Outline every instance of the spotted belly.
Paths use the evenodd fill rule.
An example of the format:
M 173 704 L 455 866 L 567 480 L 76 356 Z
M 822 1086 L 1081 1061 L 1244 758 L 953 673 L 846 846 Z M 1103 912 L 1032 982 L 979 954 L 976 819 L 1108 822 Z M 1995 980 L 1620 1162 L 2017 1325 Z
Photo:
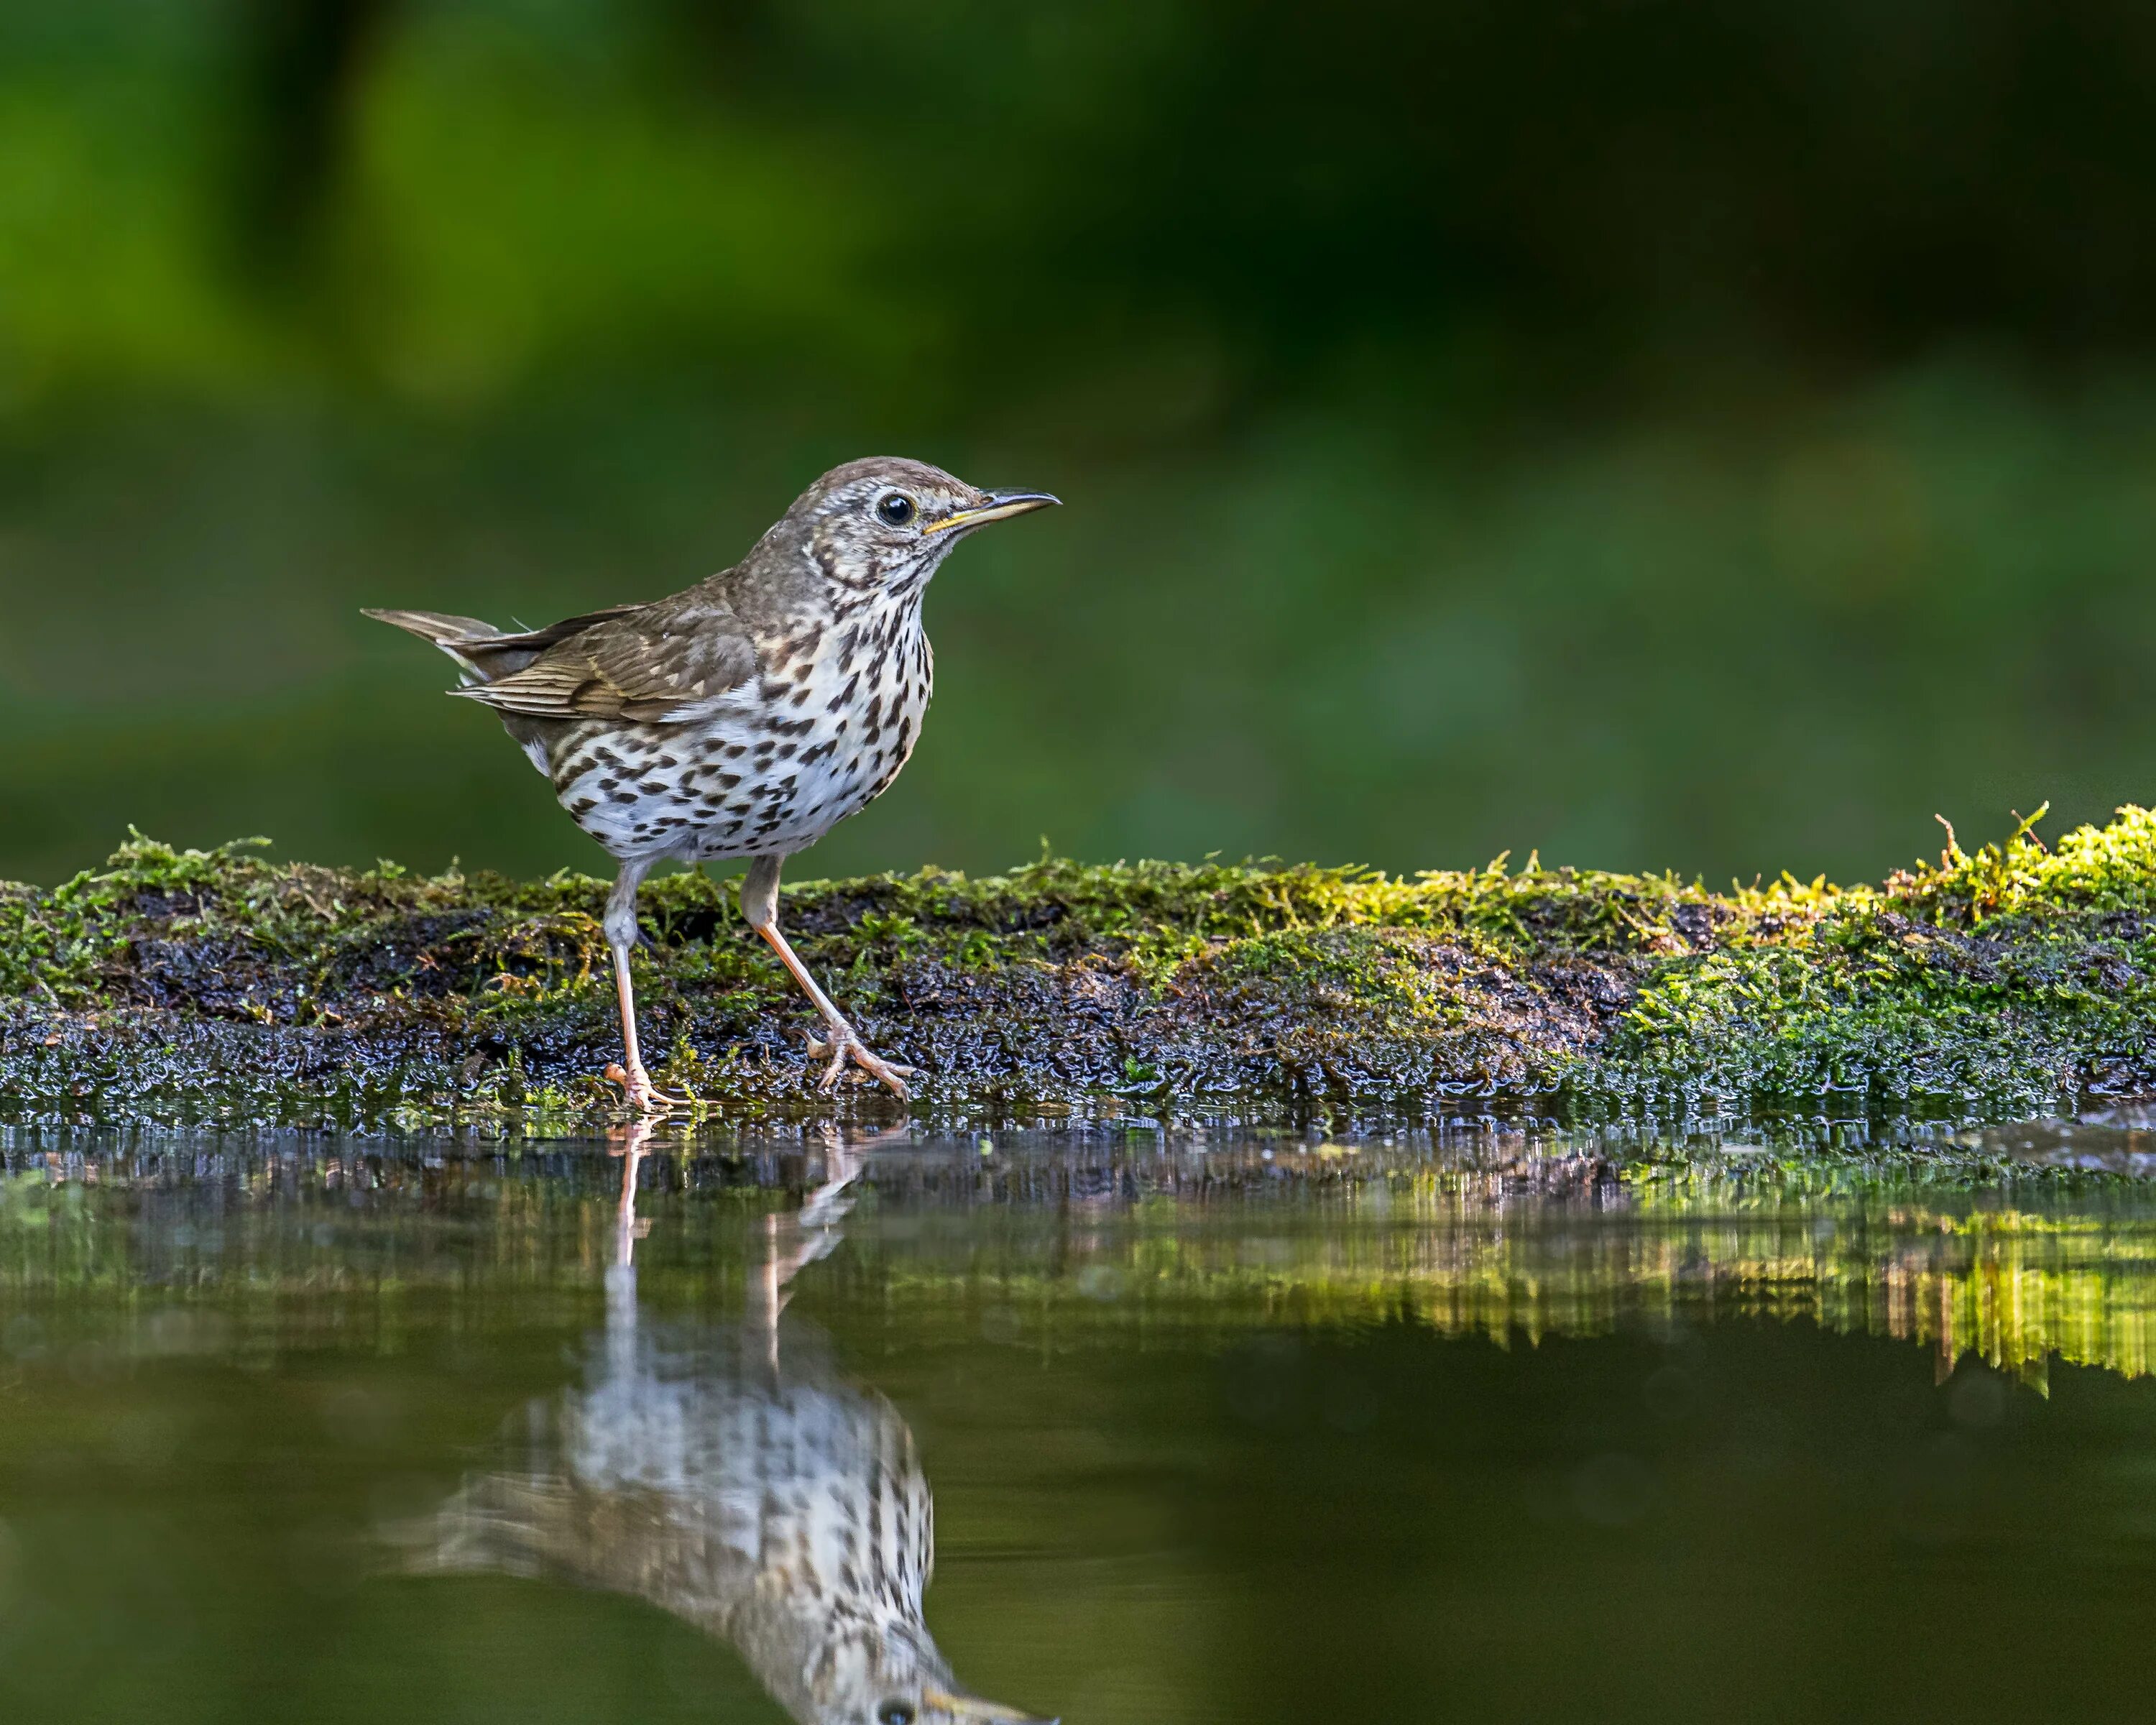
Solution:
M 648 857 L 693 860 L 791 854 L 803 849 L 881 793 L 904 765 L 919 734 L 919 711 L 901 704 L 879 725 L 862 726 L 858 713 L 824 712 L 803 725 L 783 718 L 677 725 L 591 724 L 567 727 L 533 756 L 552 781 L 559 800 L 579 827 L 617 858 Z

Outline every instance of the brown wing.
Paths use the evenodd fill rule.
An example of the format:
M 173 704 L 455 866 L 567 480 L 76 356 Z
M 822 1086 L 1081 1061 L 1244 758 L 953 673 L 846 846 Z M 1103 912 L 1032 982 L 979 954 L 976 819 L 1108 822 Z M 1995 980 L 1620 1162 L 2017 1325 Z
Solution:
M 366 608 L 362 614 L 403 629 L 438 646 L 464 668 L 470 678 L 487 682 L 524 668 L 547 648 L 602 621 L 644 608 L 633 605 L 613 607 L 563 620 L 539 629 L 504 632 L 480 619 L 452 614 L 398 609 Z
M 563 635 L 562 624 L 524 638 L 536 647 L 541 636 L 554 636 L 531 662 L 490 682 L 452 691 L 506 712 L 542 718 L 620 717 L 639 722 L 663 722 L 691 716 L 726 691 L 755 677 L 759 665 L 754 646 L 731 609 L 699 593 L 608 615 Z
M 492 650 L 513 649 L 542 650 L 581 633 L 598 624 L 650 608 L 649 603 L 609 607 L 562 620 L 536 629 L 495 634 L 485 644 Z

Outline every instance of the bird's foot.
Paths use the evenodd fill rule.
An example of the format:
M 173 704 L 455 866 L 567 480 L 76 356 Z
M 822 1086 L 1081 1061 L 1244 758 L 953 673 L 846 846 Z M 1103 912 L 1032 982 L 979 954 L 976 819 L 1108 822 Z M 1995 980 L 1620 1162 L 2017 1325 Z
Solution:
M 603 1076 L 624 1087 L 632 1106 L 646 1115 L 692 1107 L 692 1100 L 659 1091 L 640 1063 L 626 1069 L 618 1062 L 608 1065 Z
M 829 1055 L 829 1062 L 819 1085 L 824 1091 L 833 1091 L 846 1075 L 850 1065 L 858 1066 L 865 1076 L 885 1085 L 900 1101 L 909 1100 L 911 1092 L 904 1079 L 915 1074 L 916 1068 L 886 1060 L 870 1050 L 850 1027 L 843 1024 L 831 1027 L 829 1040 L 819 1041 L 812 1036 L 807 1039 L 808 1052 L 811 1060 Z

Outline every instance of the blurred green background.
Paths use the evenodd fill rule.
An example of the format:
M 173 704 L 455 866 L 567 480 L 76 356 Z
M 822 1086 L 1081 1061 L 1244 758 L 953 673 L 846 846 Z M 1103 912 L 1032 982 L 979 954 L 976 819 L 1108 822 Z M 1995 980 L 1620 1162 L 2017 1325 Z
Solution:
M 778 0 L 13 0 L 0 20 L 0 876 L 49 880 L 102 857 L 130 824 L 185 843 L 262 831 L 290 855 L 532 869 L 602 864 L 487 716 L 441 699 L 446 662 L 356 614 L 361 603 L 418 605 L 527 621 L 670 590 L 727 562 L 824 466 L 871 451 L 921 455 L 983 483 L 1047 486 L 1070 506 L 967 546 L 930 598 L 942 681 L 924 745 L 894 792 L 793 869 L 1002 865 L 1050 845 L 1086 856 L 1273 854 L 1409 868 L 1477 865 L 1496 853 L 1707 875 L 1873 875 L 1938 845 L 1934 811 L 1984 837 L 2047 798 L 2066 819 L 2156 795 L 2156 592 L 2146 573 L 2156 530 L 2156 9 L 2127 0 L 1487 0 L 1432 4 Z

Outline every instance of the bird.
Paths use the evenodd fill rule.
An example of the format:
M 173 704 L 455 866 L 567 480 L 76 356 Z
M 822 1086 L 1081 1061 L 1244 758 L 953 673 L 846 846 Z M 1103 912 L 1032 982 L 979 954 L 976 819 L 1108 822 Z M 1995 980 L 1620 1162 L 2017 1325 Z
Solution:
M 432 1516 L 384 1530 L 403 1551 L 406 1574 L 498 1573 L 567 1581 L 639 1597 L 734 1647 L 757 1680 L 799 1725 L 1054 1725 L 970 1692 L 957 1682 L 921 1615 L 933 1566 L 932 1497 L 906 1423 L 885 1396 L 838 1372 L 822 1333 L 781 1317 L 793 1275 L 835 1247 L 860 1158 L 834 1151 L 824 1183 L 786 1228 L 771 1217 L 763 1272 L 750 1280 L 750 1311 L 737 1327 L 640 1322 L 634 1266 L 637 1168 L 647 1127 L 630 1127 L 603 1331 L 590 1348 L 582 1383 L 536 1400 L 507 1425 L 522 1435 L 505 1465 L 474 1471 Z
M 824 1020 L 824 1040 L 809 1041 L 811 1059 L 829 1055 L 821 1085 L 829 1091 L 855 1067 L 905 1101 L 912 1070 L 876 1055 L 792 950 L 778 923 L 778 891 L 783 864 L 887 789 L 915 749 L 932 690 L 933 658 L 921 615 L 927 585 L 956 543 L 981 527 L 1059 503 L 1046 491 L 979 490 L 925 462 L 888 457 L 855 460 L 827 471 L 803 492 L 738 563 L 664 599 L 593 610 L 536 629 L 503 630 L 473 617 L 375 608 L 363 614 L 434 644 L 459 666 L 457 696 L 494 709 L 572 819 L 614 859 L 619 870 L 603 916 L 621 1019 L 624 1060 L 607 1070 L 639 1112 L 662 1112 L 684 1103 L 653 1084 L 640 1054 L 629 956 L 639 935 L 635 899 L 643 880 L 662 861 L 747 860 L 739 896 L 746 922 L 768 943 Z

